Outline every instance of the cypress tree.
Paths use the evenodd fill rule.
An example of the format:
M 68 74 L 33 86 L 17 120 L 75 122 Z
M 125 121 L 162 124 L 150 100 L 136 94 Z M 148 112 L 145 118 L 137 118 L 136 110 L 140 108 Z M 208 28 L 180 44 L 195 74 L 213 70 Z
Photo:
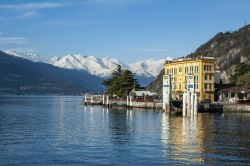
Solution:
M 132 89 L 137 90 L 141 87 L 140 86 L 137 79 L 135 79 L 135 74 L 130 71 L 130 70 L 121 68 L 121 65 L 117 65 L 117 67 L 112 73 L 111 77 L 108 79 L 103 81 L 103 83 L 106 87 L 106 93 L 113 95 L 116 95 L 120 97 L 125 97 Z

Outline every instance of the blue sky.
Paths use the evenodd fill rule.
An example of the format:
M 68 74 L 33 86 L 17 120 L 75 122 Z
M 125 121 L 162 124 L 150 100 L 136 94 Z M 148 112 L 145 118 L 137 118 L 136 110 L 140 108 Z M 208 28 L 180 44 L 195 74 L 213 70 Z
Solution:
M 92 55 L 98 57 L 112 57 L 128 63 L 150 58 L 159 59 L 169 57 L 177 57 L 184 56 L 195 51 L 195 49 L 219 32 L 232 31 L 236 30 L 241 27 L 246 23 L 250 23 L 250 0 L 60 0 L 62 1 L 55 0 L 51 1 L 47 0 L 1 0 L 0 5 L 0 49 L 3 50 L 14 48 L 24 52 L 31 51 L 39 54 L 45 57 L 62 56 L 68 54 L 75 54 Z

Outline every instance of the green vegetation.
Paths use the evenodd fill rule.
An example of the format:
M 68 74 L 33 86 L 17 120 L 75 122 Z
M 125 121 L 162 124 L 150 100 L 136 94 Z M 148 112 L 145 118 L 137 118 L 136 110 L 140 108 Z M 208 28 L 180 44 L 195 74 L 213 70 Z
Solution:
M 140 86 L 137 79 L 134 78 L 135 76 L 130 70 L 126 69 L 122 69 L 120 65 L 117 65 L 117 67 L 112 73 L 112 74 L 111 78 L 108 79 L 103 81 L 103 83 L 106 87 L 106 93 L 119 96 L 119 97 L 123 97 L 127 95 L 130 91 L 134 89 L 137 90 L 141 87 Z
M 248 72 L 244 74 L 239 77 L 236 83 L 236 85 L 246 85 L 250 86 L 250 72 Z
M 231 76 L 230 78 L 230 82 L 237 85 L 243 85 L 250 84 L 250 65 L 249 65 L 245 63 L 240 63 L 236 65 L 234 72 Z

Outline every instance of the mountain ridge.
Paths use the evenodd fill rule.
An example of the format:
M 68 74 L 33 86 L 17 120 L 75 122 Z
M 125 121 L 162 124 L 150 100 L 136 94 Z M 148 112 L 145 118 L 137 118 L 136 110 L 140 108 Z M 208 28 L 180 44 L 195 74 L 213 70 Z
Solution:
M 12 49 L 13 50 L 8 50 L 5 52 L 11 55 L 25 58 L 35 62 L 42 62 L 54 65 L 55 66 L 68 69 L 73 69 L 81 71 L 85 71 L 92 75 L 94 75 L 104 79 L 109 77 L 114 69 L 119 65 L 120 65 L 124 68 L 131 70 L 132 72 L 136 74 L 136 77 L 139 81 L 142 86 L 146 86 L 151 82 L 153 81 L 160 71 L 162 66 L 165 61 L 164 59 L 160 59 L 156 60 L 151 58 L 149 59 L 139 61 L 134 63 L 126 64 L 114 58 L 104 57 L 106 58 L 97 58 L 94 56 L 87 56 L 79 54 L 71 54 L 60 57 L 53 57 L 49 60 L 44 59 L 36 54 L 26 53 L 28 54 L 20 53 L 18 52 Z
M 79 95 L 84 92 L 100 92 L 104 90 L 104 87 L 101 85 L 102 79 L 95 76 L 91 75 L 86 72 L 60 68 L 46 63 L 38 62 L 34 62 L 20 57 L 12 56 L 0 51 L 0 94 L 58 94 L 75 95 Z
M 246 25 L 243 27 L 238 29 L 238 30 L 230 32 L 229 31 L 225 32 L 220 32 L 203 44 L 197 48 L 195 52 L 188 54 L 186 57 L 194 58 L 198 56 L 209 56 L 213 57 L 217 59 L 216 65 L 218 66 L 221 73 L 221 79 L 223 83 L 229 83 L 229 80 L 230 76 L 234 71 L 235 66 L 240 63 L 244 62 L 250 64 L 250 25 Z M 164 73 L 163 70 L 162 70 L 155 81 L 150 84 L 147 89 L 154 92 L 161 93 L 162 87 L 162 78 Z

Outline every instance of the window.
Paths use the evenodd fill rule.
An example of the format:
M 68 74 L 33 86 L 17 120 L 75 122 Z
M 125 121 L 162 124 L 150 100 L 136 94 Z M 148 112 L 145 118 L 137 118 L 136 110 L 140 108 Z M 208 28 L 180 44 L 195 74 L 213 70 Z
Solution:
M 207 75 L 203 76 L 206 78 L 203 79 L 207 80 Z
M 190 69 L 190 73 L 193 73 L 193 66 L 191 66 Z
M 204 71 L 206 71 L 206 65 L 204 65 Z
M 209 78 L 209 80 L 212 80 L 212 75 L 210 75 Z
M 181 91 L 181 84 L 179 84 L 179 88 Z
M 165 74 L 169 74 L 169 69 L 167 69 L 167 73 Z
M 195 73 L 198 73 L 199 69 L 198 70 L 198 66 L 195 66 Z
M 188 67 L 185 67 L 185 74 L 189 73 L 188 72 Z
M 182 67 L 179 67 L 179 72 L 182 72 Z
M 194 78 L 194 82 L 198 82 L 198 75 L 195 75 Z
M 205 89 L 207 89 L 207 84 L 204 84 Z

